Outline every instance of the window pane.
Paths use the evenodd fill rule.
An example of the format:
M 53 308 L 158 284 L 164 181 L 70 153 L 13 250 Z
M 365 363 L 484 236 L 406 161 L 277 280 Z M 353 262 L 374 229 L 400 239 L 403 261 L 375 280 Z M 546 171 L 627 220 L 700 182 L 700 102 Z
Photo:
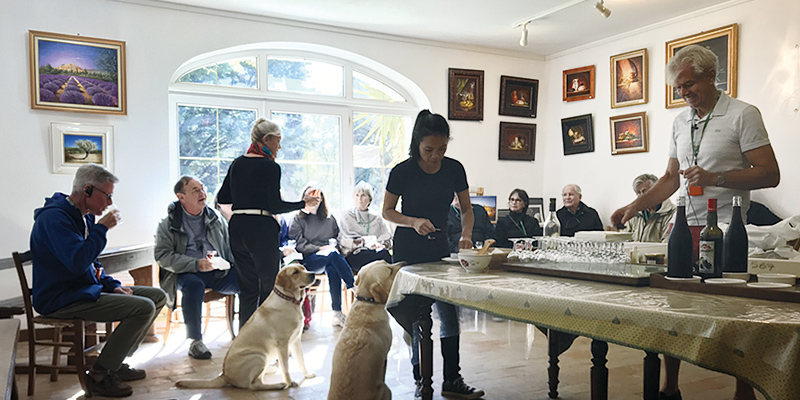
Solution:
M 353 97 L 361 99 L 371 99 L 394 102 L 406 102 L 405 98 L 399 93 L 388 86 L 368 76 L 353 70 Z
M 217 63 L 218 84 L 226 86 L 239 87 L 257 88 L 257 71 L 255 58 L 250 58 L 246 59 L 234 60 L 224 63 Z
M 178 115 L 179 151 L 179 157 L 217 157 L 217 109 L 213 108 L 185 106 L 178 106 Z
M 340 148 L 341 122 L 339 117 L 330 115 L 273 112 L 271 116 L 272 120 L 281 127 L 282 134 L 281 149 L 278 154 L 277 161 L 282 167 L 281 187 L 287 200 L 295 201 L 299 199 L 305 186 L 310 183 L 320 187 L 325 193 L 329 210 L 338 212 L 341 208 L 340 195 Z
M 324 62 L 298 59 L 268 57 L 268 90 L 275 91 L 309 94 L 343 97 L 344 89 L 344 67 Z
M 251 132 L 253 124 L 256 118 L 256 112 L 251 110 L 219 109 L 219 129 L 220 133 L 219 142 L 219 158 L 234 158 L 244 154 L 247 150 L 251 142 Z
M 184 160 L 186 159 L 180 161 L 180 175 L 188 175 L 196 177 L 200 182 L 204 184 L 208 194 L 216 193 L 221 183 L 219 180 L 218 165 L 218 161 L 204 160 Z M 212 197 L 209 194 L 209 199 Z
M 212 85 L 216 84 L 216 66 L 213 64 L 198 68 L 187 73 L 182 76 L 177 80 L 180 82 L 197 83 L 204 84 L 208 84 Z

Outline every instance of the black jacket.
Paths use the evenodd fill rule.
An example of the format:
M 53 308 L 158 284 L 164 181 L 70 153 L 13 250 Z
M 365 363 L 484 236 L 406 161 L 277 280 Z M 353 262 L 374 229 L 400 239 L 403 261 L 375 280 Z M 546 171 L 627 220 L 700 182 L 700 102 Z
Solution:
M 474 218 L 474 223 L 472 233 L 472 239 L 473 243 L 478 242 L 484 242 L 487 238 L 495 239 L 495 229 L 489 218 L 488 214 L 482 206 L 473 204 L 472 206 Z M 457 253 L 459 249 L 458 246 L 462 231 L 461 222 L 461 216 L 460 211 L 457 211 L 455 207 L 451 206 L 449 211 L 447 224 L 448 234 L 448 246 L 451 253 Z
M 577 210 L 574 215 L 565 207 L 560 208 L 557 212 L 557 217 L 561 226 L 561 230 L 560 235 L 570 237 L 574 236 L 575 232 L 582 231 L 604 231 L 602 222 L 596 210 L 587 206 L 582 202 L 580 202 Z

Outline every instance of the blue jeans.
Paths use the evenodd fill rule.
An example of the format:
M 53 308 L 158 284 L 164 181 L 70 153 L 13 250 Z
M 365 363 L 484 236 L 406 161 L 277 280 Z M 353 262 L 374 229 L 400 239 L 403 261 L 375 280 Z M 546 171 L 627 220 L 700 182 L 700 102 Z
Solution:
M 182 295 L 182 307 L 186 330 L 187 337 L 194 340 L 202 340 L 201 324 L 202 312 L 202 306 L 206 288 L 212 289 L 225 295 L 235 294 L 239 293 L 239 288 L 236 271 L 232 269 L 226 273 L 217 270 L 201 272 L 179 274 L 177 278 L 177 289 L 181 291 Z
M 350 267 L 344 257 L 337 251 L 332 251 L 329 255 L 325 256 L 314 254 L 305 255 L 303 261 L 304 265 L 308 271 L 317 274 L 325 272 L 328 278 L 332 303 L 332 309 L 335 311 L 341 311 L 341 281 L 344 280 L 345 284 L 348 289 L 354 287 L 354 276 Z

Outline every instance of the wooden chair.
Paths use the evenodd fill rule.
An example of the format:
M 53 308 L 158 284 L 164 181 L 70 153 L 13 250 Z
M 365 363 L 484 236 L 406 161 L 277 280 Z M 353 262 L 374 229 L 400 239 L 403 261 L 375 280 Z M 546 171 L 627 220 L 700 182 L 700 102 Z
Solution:
M 318 284 L 311 286 L 308 295 L 311 296 L 317 296 L 314 301 L 315 305 L 319 309 L 320 318 L 322 318 L 326 305 L 325 300 L 325 294 L 330 292 L 330 287 L 328 283 L 328 279 L 325 273 L 315 274 Z M 349 313 L 350 306 L 354 299 L 353 291 L 348 292 L 343 282 L 342 284 L 342 310 Z
M 209 323 L 212 318 L 224 318 L 227 324 L 227 328 L 231 336 L 232 340 L 235 339 L 234 327 L 235 307 L 235 295 L 225 295 L 214 290 L 210 289 L 206 289 L 203 301 L 205 308 L 205 314 L 203 318 L 203 334 L 205 334 Z M 180 303 L 176 299 L 176 310 L 167 309 L 167 314 L 165 331 L 164 336 L 164 342 L 167 342 L 173 324 L 181 324 L 179 317 L 180 313 L 178 312 Z M 224 299 L 225 307 L 225 317 L 215 317 L 211 316 L 211 302 Z
M 86 397 L 92 397 L 86 386 L 86 372 L 89 368 L 86 359 L 86 353 L 94 349 L 94 346 L 86 349 L 86 327 L 94 322 L 77 319 L 54 319 L 34 315 L 32 303 L 32 289 L 28 282 L 23 265 L 31 262 L 30 250 L 22 253 L 14 252 L 12 254 L 21 287 L 24 304 L 28 336 L 29 361 L 27 366 L 17 365 L 22 368 L 27 368 L 28 376 L 28 396 L 34 395 L 35 387 L 35 377 L 38 370 L 50 370 L 50 381 L 57 381 L 59 371 L 71 371 L 75 372 Z M 36 346 L 53 346 L 52 359 L 50 364 L 38 364 L 36 360 Z M 53 340 L 37 339 L 35 324 L 51 326 L 53 330 Z M 60 360 L 63 355 L 74 356 L 75 365 L 60 365 Z M 64 341 L 64 332 L 71 332 L 72 342 Z M 105 337 L 110 331 L 111 324 L 105 324 L 107 330 L 100 335 Z M 97 336 L 97 332 L 91 334 Z M 97 343 L 101 339 L 97 337 Z

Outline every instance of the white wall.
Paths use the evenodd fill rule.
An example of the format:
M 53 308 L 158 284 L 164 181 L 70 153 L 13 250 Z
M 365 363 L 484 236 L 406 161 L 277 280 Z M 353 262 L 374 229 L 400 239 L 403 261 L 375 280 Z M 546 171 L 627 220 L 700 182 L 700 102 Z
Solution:
M 794 109 L 800 105 L 800 23 L 800 2 L 793 0 L 755 0 L 707 14 L 682 18 L 672 24 L 648 31 L 629 34 L 617 40 L 601 42 L 570 51 L 565 55 L 547 60 L 545 79 L 548 83 L 547 114 L 542 113 L 540 131 L 548 134 L 540 136 L 538 154 L 544 154 L 543 162 L 548 166 L 542 185 L 544 195 L 559 197 L 561 188 L 568 183 L 576 183 L 582 187 L 584 202 L 597 209 L 605 224 L 609 224 L 609 216 L 617 208 L 631 201 L 635 196 L 630 184 L 637 175 L 647 172 L 661 176 L 666 169 L 668 157 L 668 143 L 673 118 L 683 109 L 665 109 L 664 67 L 666 60 L 665 42 L 734 23 L 739 23 L 738 98 L 757 106 L 761 112 L 782 173 L 781 182 L 777 188 L 753 192 L 752 199 L 767 204 L 778 216 L 785 217 L 800 213 L 800 207 L 796 200 L 800 190 L 797 173 L 800 169 L 800 136 L 798 132 L 800 113 Z M 649 104 L 615 109 L 610 108 L 610 56 L 647 48 L 649 60 Z M 643 111 L 647 112 L 650 143 L 649 152 L 612 156 L 609 117 Z M 595 149 L 593 153 L 564 156 L 560 134 L 560 119 L 590 113 L 594 117 Z M 562 70 L 595 64 L 597 80 L 596 99 L 568 103 L 560 101 Z M 787 101 L 794 106 L 787 108 Z
M 0 205 L 0 258 L 8 257 L 11 251 L 27 248 L 33 210 L 55 191 L 69 191 L 72 176 L 50 174 L 48 125 L 52 122 L 74 122 L 114 125 L 116 172 L 121 179 L 114 196 L 125 217 L 125 223 L 108 234 L 110 247 L 149 242 L 171 196 L 170 188 L 176 176 L 169 152 L 167 89 L 171 75 L 185 61 L 197 55 L 242 44 L 273 41 L 299 41 L 341 48 L 373 59 L 392 68 L 418 84 L 430 99 L 433 111 L 447 115 L 447 68 L 484 69 L 486 86 L 483 122 L 451 121 L 454 138 L 448 154 L 465 163 L 471 187 L 485 186 L 486 193 L 504 199 L 513 187 L 523 187 L 533 196 L 558 197 L 562 186 L 570 181 L 582 185 L 586 202 L 597 209 L 606 224 L 611 211 L 633 198 L 630 181 L 641 172 L 663 173 L 667 160 L 667 140 L 672 119 L 680 111 L 664 109 L 663 65 L 666 41 L 733 23 L 740 23 L 738 98 L 760 107 L 783 173 L 779 188 L 757 192 L 752 198 L 766 203 L 782 217 L 800 212 L 794 201 L 800 190 L 795 171 L 800 170 L 800 138 L 795 131 L 800 117 L 784 104 L 800 104 L 800 2 L 792 0 L 756 0 L 700 16 L 682 19 L 668 26 L 585 47 L 546 62 L 331 32 L 123 3 L 95 0 L 39 0 L 32 2 L 4 1 L 0 25 L 0 69 L 3 73 L 3 101 L 0 110 L 0 133 L 4 145 L 0 162 L 4 192 Z M 34 110 L 30 109 L 27 30 L 38 30 L 122 40 L 127 42 L 128 116 L 117 116 Z M 646 105 L 611 110 L 609 96 L 609 56 L 647 47 L 650 59 L 650 102 Z M 539 118 L 531 119 L 497 116 L 500 74 L 540 79 Z M 610 156 L 609 116 L 641 111 L 649 113 L 650 151 L 646 153 Z M 497 140 L 500 121 L 537 123 L 536 161 L 532 162 L 497 161 Z M 594 115 L 595 149 L 593 153 L 563 156 L 559 119 L 588 113 Z M 570 103 L 561 102 L 561 70 L 596 64 L 598 80 L 595 99 Z

